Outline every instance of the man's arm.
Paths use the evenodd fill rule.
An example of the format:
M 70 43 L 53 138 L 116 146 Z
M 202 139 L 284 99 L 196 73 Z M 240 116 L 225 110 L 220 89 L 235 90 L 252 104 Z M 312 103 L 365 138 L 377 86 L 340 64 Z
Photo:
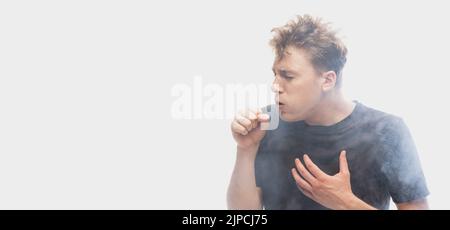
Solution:
M 428 210 L 429 208 L 428 202 L 426 198 L 422 198 L 424 199 L 421 199 L 409 202 L 401 203 L 396 204 L 398 210 Z
M 236 161 L 227 194 L 227 203 L 229 209 L 262 209 L 262 191 L 256 186 L 255 169 L 255 161 L 260 143 L 264 136 L 266 131 L 261 129 L 260 130 L 261 122 L 268 122 L 270 117 L 266 114 L 262 114 L 260 109 L 257 111 L 244 111 L 237 115 L 231 124 L 232 135 L 237 144 L 237 148 Z
M 257 147 L 253 147 L 249 149 L 242 149 L 238 147 L 236 161 L 227 194 L 227 199 L 228 209 L 262 209 L 262 193 L 261 189 L 256 186 L 255 174 L 254 170 L 256 151 L 257 153 Z

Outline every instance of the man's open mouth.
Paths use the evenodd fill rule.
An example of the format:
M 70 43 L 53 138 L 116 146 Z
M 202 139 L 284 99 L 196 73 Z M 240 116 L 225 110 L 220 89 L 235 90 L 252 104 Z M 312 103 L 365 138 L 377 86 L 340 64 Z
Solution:
M 278 104 L 278 108 L 281 110 L 283 110 L 285 106 L 284 103 L 280 102 L 276 103 Z

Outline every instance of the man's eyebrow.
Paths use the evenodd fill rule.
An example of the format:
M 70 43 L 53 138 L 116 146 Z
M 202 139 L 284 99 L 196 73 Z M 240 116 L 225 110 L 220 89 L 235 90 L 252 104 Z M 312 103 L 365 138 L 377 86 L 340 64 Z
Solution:
M 295 71 L 287 70 L 289 69 L 280 68 L 277 70 L 283 74 L 296 74 L 296 73 Z M 276 73 L 275 74 L 275 69 L 273 66 L 272 70 L 275 75 Z

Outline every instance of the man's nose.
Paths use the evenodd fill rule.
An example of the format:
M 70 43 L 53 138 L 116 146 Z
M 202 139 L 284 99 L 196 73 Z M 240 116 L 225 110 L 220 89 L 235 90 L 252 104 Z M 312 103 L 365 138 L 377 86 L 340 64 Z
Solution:
M 271 89 L 274 93 L 279 93 L 277 94 L 281 93 L 281 88 L 277 81 L 277 79 L 276 77 L 272 84 Z

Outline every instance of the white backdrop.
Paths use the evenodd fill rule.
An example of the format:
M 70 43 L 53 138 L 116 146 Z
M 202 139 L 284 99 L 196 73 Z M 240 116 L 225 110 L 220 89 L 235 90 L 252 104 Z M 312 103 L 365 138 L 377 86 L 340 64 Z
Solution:
M 450 159 L 447 140 L 450 128 L 449 83 L 450 17 L 446 1 L 265 1 L 97 1 L 0 1 L 0 209 L 224 209 L 226 190 L 234 162 L 235 148 L 229 129 L 229 119 L 173 119 L 171 107 L 176 98 L 170 92 L 177 83 L 193 86 L 194 76 L 201 76 L 204 84 L 269 84 L 272 80 L 271 68 L 273 56 L 268 44 L 271 28 L 282 25 L 296 15 L 306 13 L 322 17 L 340 29 L 349 50 L 348 61 L 344 71 L 344 87 L 348 96 L 365 104 L 404 117 L 417 144 L 431 194 L 429 200 L 433 209 L 450 209 L 448 165 Z

